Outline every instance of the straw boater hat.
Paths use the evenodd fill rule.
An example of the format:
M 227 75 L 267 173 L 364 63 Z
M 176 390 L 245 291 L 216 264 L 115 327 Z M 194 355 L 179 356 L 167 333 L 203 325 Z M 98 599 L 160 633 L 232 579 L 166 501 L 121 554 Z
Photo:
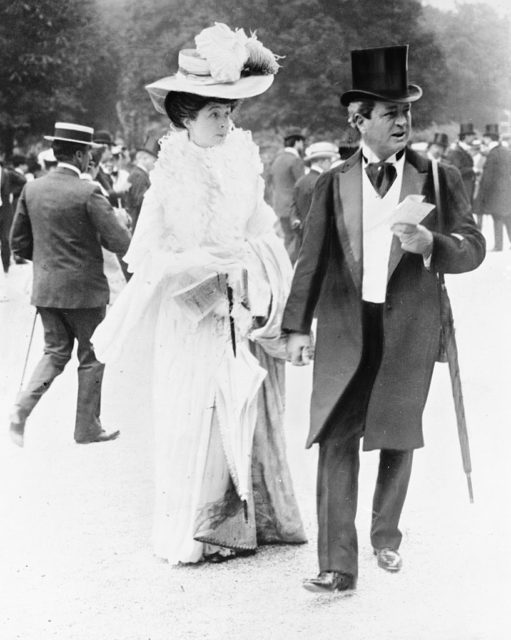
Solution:
M 52 141 L 57 140 L 76 143 L 86 145 L 93 147 L 102 146 L 93 142 L 93 137 L 94 131 L 92 127 L 69 123 L 61 122 L 56 122 L 54 128 L 54 132 L 53 136 L 44 136 L 45 139 Z
M 422 89 L 417 85 L 408 83 L 408 45 L 401 45 L 397 46 L 384 47 L 351 51 L 352 73 L 352 89 L 342 94 L 340 103 L 347 107 L 351 102 L 367 99 L 404 103 L 414 102 L 422 96 Z
M 327 141 L 322 141 L 313 143 L 305 149 L 304 160 L 305 164 L 310 164 L 315 160 L 327 158 L 338 159 L 339 157 L 338 147 L 334 144 Z
M 243 29 L 231 30 L 226 24 L 217 23 L 212 27 L 206 28 L 195 37 L 196 49 L 184 49 L 179 52 L 178 61 L 179 69 L 175 74 L 156 81 L 146 86 L 154 106 L 159 113 L 165 114 L 164 102 L 168 92 L 184 92 L 207 97 L 233 100 L 251 97 L 261 94 L 269 88 L 279 67 L 276 56 L 258 41 L 254 33 L 248 38 Z

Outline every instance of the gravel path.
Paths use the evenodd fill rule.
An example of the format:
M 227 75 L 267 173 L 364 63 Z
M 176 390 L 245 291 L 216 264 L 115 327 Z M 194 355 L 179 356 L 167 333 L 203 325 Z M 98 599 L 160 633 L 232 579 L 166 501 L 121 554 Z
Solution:
M 297 547 L 266 547 L 251 557 L 216 566 L 173 567 L 152 557 L 150 543 L 152 500 L 152 451 L 151 428 L 114 371 L 109 371 L 105 381 L 103 417 L 108 428 L 121 427 L 122 435 L 116 442 L 79 447 L 71 441 L 76 387 L 74 364 L 57 380 L 30 419 L 25 450 L 17 450 L 7 439 L 8 410 L 17 388 L 33 313 L 27 302 L 29 266 L 15 266 L 10 274 L 11 300 L 0 304 L 0 413 L 3 426 L 0 435 L 0 640 L 224 640 L 295 640 L 507 640 L 511 637 L 509 540 L 511 535 L 509 454 L 511 442 L 508 389 L 511 378 L 510 305 L 511 251 L 489 254 L 480 270 L 448 280 L 454 304 L 472 452 L 475 504 L 469 504 L 461 464 L 446 364 L 437 367 L 425 416 L 426 448 L 416 453 L 412 481 L 402 519 L 404 568 L 397 576 L 377 569 L 368 538 L 371 498 L 376 472 L 376 453 L 363 454 L 359 506 L 360 577 L 357 593 L 350 598 L 311 594 L 300 588 L 302 578 L 316 574 L 315 475 L 316 450 L 304 451 L 311 369 L 288 369 L 287 435 L 289 459 L 310 544 Z M 41 334 L 37 328 L 29 371 L 41 352 Z

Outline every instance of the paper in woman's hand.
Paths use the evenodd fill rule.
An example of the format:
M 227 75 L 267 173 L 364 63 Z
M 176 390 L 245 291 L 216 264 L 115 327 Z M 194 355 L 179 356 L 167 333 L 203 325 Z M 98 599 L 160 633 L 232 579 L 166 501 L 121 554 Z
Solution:
M 173 297 L 190 321 L 194 322 L 198 322 L 215 309 L 220 304 L 224 304 L 227 313 L 228 309 L 227 302 L 227 276 L 223 274 L 211 274 L 201 280 L 193 280 L 181 289 L 174 293 Z
M 435 208 L 434 204 L 423 202 L 425 196 L 417 194 L 413 194 L 406 196 L 404 200 L 397 205 L 390 219 L 390 223 L 391 227 L 396 224 L 403 224 L 416 226 L 418 224 L 428 215 L 431 210 Z

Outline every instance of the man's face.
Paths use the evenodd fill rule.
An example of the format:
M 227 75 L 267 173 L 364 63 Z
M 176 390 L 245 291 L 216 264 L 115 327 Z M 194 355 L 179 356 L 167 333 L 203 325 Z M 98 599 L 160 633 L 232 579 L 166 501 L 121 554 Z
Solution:
M 356 121 L 363 140 L 380 159 L 384 160 L 404 148 L 408 142 L 411 132 L 411 108 L 410 103 L 401 104 L 390 102 L 377 101 L 372 112 L 371 118 L 365 118 L 358 113 Z
M 76 165 L 81 172 L 81 173 L 85 173 L 88 169 L 91 157 L 90 148 L 89 146 L 83 146 L 83 149 L 75 153 Z

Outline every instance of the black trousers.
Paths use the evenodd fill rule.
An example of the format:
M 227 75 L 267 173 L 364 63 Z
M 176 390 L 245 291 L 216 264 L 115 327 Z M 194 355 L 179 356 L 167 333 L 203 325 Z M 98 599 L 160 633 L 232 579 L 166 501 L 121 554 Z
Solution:
M 96 328 L 105 316 L 105 307 L 76 309 L 66 309 L 38 307 L 44 330 L 44 353 L 25 388 L 19 394 L 15 403 L 15 409 L 22 420 L 26 419 L 53 381 L 64 369 L 71 357 L 75 340 L 77 341 L 78 373 L 78 391 L 74 435 L 76 441 L 92 438 L 102 431 L 100 418 L 101 396 L 101 388 L 104 369 L 104 365 L 96 359 L 91 342 L 91 338 Z
M 337 571 L 358 576 L 358 542 L 355 521 L 357 509 L 360 441 L 364 431 L 367 408 L 373 384 L 381 362 L 383 339 L 382 305 L 364 302 L 363 317 L 363 354 L 358 370 L 333 412 L 319 446 L 317 487 L 318 544 L 319 571 Z M 390 548 L 398 549 L 402 536 L 398 526 L 408 487 L 414 451 L 381 450 L 378 473 L 372 508 L 371 542 L 374 549 Z

